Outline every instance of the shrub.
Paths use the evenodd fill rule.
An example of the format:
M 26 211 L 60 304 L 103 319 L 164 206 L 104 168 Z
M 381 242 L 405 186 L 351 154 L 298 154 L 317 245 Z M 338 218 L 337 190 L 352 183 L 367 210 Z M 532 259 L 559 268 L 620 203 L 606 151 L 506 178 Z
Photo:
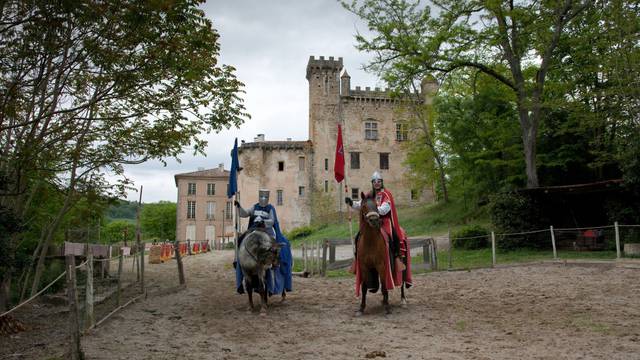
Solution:
M 548 227 L 549 222 L 541 209 L 540 204 L 529 196 L 521 193 L 500 193 L 491 197 L 489 206 L 491 220 L 498 233 L 516 233 L 542 229 Z M 534 235 L 529 235 L 507 236 L 497 242 L 497 246 L 502 250 L 510 250 L 518 248 L 539 248 L 545 245 L 539 241 L 539 236 Z
M 479 225 L 472 225 L 464 228 L 452 234 L 453 246 L 456 249 L 465 249 L 472 250 L 484 248 L 488 247 L 490 243 L 488 239 L 489 234 L 488 230 Z
M 315 230 L 316 232 L 316 228 L 312 226 L 303 226 L 301 227 L 295 228 L 290 231 L 285 233 L 285 237 L 286 236 L 288 240 L 293 240 L 298 238 L 305 237 L 311 235 Z

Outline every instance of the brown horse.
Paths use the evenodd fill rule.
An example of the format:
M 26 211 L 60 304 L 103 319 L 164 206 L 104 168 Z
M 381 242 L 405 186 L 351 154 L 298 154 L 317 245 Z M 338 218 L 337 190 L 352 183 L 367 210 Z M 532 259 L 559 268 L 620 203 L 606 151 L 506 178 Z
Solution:
M 387 314 L 391 313 L 389 302 L 388 290 L 387 289 L 393 285 L 387 283 L 391 281 L 388 276 L 390 266 L 388 248 L 380 228 L 380 218 L 375 200 L 372 195 L 361 194 L 360 221 L 360 236 L 357 245 L 357 274 L 356 278 L 360 280 L 361 298 L 361 304 L 355 316 L 361 316 L 364 312 L 366 305 L 366 298 L 367 290 L 375 293 L 380 286 L 383 297 L 383 305 Z

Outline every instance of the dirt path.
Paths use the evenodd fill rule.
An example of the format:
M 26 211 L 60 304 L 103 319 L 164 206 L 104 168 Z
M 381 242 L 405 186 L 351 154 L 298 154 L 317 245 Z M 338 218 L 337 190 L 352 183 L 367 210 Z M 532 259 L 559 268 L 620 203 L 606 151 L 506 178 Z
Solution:
M 177 293 L 153 296 L 126 309 L 82 340 L 87 359 L 353 359 L 385 353 L 388 359 L 638 359 L 640 352 L 640 270 L 601 266 L 587 267 L 552 265 L 483 270 L 468 272 L 442 272 L 415 276 L 415 287 L 408 291 L 409 308 L 399 308 L 399 291 L 392 295 L 393 315 L 385 316 L 380 305 L 381 294 L 370 294 L 366 316 L 358 318 L 353 316 L 358 304 L 353 292 L 353 279 L 294 278 L 294 292 L 289 295 L 287 304 L 280 304 L 277 297 L 266 318 L 247 311 L 247 298 L 234 293 L 233 273 L 230 267 L 232 253 L 228 251 L 188 257 L 185 262 L 189 288 Z M 149 282 L 154 289 L 168 288 L 175 284 L 175 262 L 149 266 Z

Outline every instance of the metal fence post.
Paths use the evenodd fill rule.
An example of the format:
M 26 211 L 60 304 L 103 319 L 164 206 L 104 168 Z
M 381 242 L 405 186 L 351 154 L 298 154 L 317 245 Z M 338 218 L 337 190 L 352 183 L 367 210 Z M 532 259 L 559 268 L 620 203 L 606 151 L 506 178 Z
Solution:
M 448 227 L 448 241 L 449 245 L 448 254 L 448 270 L 451 270 L 452 268 L 452 255 L 453 245 L 451 237 L 451 230 L 449 226 Z
M 554 230 L 552 224 L 550 227 L 550 231 L 552 243 L 554 260 L 557 260 L 557 252 L 555 238 Z
M 615 232 L 616 249 L 617 255 L 617 259 L 620 259 L 621 257 L 620 241 L 619 230 L 618 222 L 616 221 L 614 222 Z
M 496 263 L 496 248 L 495 233 L 493 230 L 491 233 L 492 252 L 492 267 L 495 267 Z

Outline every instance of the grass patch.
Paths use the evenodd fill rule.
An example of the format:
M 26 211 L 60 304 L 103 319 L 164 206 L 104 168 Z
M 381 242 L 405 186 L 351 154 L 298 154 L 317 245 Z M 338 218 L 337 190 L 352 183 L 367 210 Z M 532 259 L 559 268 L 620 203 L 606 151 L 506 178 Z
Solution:
M 459 201 L 453 201 L 447 204 L 441 203 L 433 204 L 429 204 L 413 207 L 398 207 L 398 213 L 399 221 L 401 225 L 405 230 L 408 236 L 439 236 L 447 233 L 449 225 L 453 231 L 454 231 L 470 224 L 475 224 L 488 226 L 489 222 L 488 214 L 482 209 L 470 209 L 465 207 L 463 202 Z M 289 239 L 294 247 L 298 246 L 302 243 L 311 243 L 318 240 L 331 239 L 346 239 L 350 237 L 349 222 L 345 215 L 343 221 L 335 224 L 331 224 L 315 230 L 308 235 L 300 237 L 296 239 Z M 357 214 L 353 212 L 352 228 L 354 237 L 358 230 L 358 223 Z
M 467 326 L 465 321 L 464 320 L 460 320 L 455 323 L 455 330 L 459 332 L 461 332 L 465 331 Z
M 600 323 L 595 322 L 589 317 L 578 317 L 571 322 L 573 326 L 579 329 L 585 329 L 594 332 L 606 335 L 610 334 L 611 330 L 610 326 Z

